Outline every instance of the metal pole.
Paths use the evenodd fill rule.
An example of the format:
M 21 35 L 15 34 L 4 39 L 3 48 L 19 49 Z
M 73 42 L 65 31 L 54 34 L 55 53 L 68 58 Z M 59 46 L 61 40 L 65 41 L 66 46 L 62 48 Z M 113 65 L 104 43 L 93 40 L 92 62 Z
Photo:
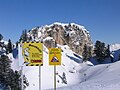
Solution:
M 41 66 L 39 66 L 39 90 L 41 90 Z
M 56 65 L 54 65 L 54 90 L 56 90 Z
M 21 67 L 21 80 L 22 90 L 24 90 L 23 81 L 23 64 Z

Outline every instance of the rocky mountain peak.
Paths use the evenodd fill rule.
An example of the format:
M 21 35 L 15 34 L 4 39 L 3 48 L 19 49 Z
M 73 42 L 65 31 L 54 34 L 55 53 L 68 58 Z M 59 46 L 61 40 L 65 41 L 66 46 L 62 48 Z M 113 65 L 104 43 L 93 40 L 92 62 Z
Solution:
M 83 49 L 85 44 L 90 47 L 92 48 L 93 44 L 92 46 L 92 41 L 89 33 L 84 26 L 79 25 L 74 23 L 70 23 L 66 24 L 57 22 L 50 25 L 47 25 L 39 27 L 36 27 L 32 29 L 28 32 L 28 38 L 32 38 L 30 39 L 34 41 L 39 41 L 43 42 L 46 47 L 48 47 L 48 48 L 57 46 L 57 44 L 64 45 L 68 45 L 72 50 L 80 55 L 82 55 Z

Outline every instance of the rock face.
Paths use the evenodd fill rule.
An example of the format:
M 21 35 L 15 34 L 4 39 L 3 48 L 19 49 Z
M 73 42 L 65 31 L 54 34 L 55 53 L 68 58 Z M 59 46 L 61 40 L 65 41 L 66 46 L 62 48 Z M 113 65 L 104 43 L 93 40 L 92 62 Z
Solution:
M 86 27 L 73 23 L 66 24 L 60 23 L 54 23 L 54 24 L 38 27 L 34 28 L 28 32 L 28 38 L 35 41 L 39 41 L 43 42 L 46 47 L 48 48 L 57 46 L 57 44 L 63 45 L 67 45 L 75 52 L 80 55 L 82 55 L 83 49 L 85 44 L 90 47 L 91 47 L 92 50 L 93 45 L 88 31 L 84 28 Z

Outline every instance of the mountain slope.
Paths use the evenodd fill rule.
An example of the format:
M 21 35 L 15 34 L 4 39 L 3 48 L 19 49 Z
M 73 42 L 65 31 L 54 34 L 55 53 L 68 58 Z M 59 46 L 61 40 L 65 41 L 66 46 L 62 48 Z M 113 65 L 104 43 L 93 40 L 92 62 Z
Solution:
M 88 69 L 84 72 L 83 81 L 81 83 L 67 87 L 56 89 L 59 90 L 119 90 L 120 88 L 120 81 L 119 83 L 120 79 L 120 68 L 119 70 L 120 61 L 112 64 L 98 65 L 92 67 Z
M 120 61 L 118 61 L 116 62 L 107 64 L 103 64 L 97 65 L 90 67 L 87 66 L 83 67 L 83 65 L 79 72 L 82 74 L 80 74 L 81 80 L 81 82 L 75 85 L 70 86 L 66 87 L 62 87 L 57 89 L 58 90 L 119 90 L 120 88 L 120 68 L 119 70 Z M 114 44 L 116 45 L 111 45 L 111 49 L 114 53 L 113 56 L 114 54 L 114 59 L 116 60 L 118 59 L 118 55 L 120 54 L 119 50 L 120 48 L 119 44 Z
M 56 66 L 57 68 L 57 87 L 60 87 L 72 85 L 80 82 L 80 73 L 78 72 L 81 67 L 80 65 L 79 65 L 82 61 L 81 57 L 76 54 L 71 50 L 70 49 L 67 45 L 64 46 L 58 45 L 62 50 L 62 65 L 60 66 Z M 43 54 L 44 59 L 43 57 L 43 59 L 44 63 L 42 67 L 41 65 L 41 84 L 42 84 L 41 86 L 42 90 L 47 89 L 53 88 L 54 82 L 53 83 L 54 79 L 54 76 L 53 78 L 54 74 L 54 68 L 53 66 L 49 66 L 48 54 L 48 50 L 44 45 Z M 24 66 L 24 73 L 26 76 L 30 84 L 29 87 L 26 88 L 26 90 L 38 90 L 39 88 L 39 67 L 35 66 Z M 18 60 L 22 60 L 24 58 L 20 58 L 17 60 L 17 59 L 13 60 L 14 65 L 13 68 L 15 69 L 19 68 L 14 67 L 16 62 L 16 67 L 18 64 Z M 67 81 L 67 85 L 65 82 L 64 83 L 62 78 L 63 73 L 65 73 Z
M 120 61 L 114 63 L 97 65 L 93 65 L 89 62 L 80 63 L 82 62 L 82 61 L 81 57 L 76 54 L 71 50 L 70 49 L 67 45 L 63 46 L 62 45 L 58 45 L 58 47 L 61 47 L 62 51 L 62 64 L 61 66 L 57 66 L 57 74 L 58 72 L 57 79 L 57 90 L 119 90 L 120 86 L 120 68 L 119 70 Z M 49 66 L 48 59 L 48 50 L 44 45 L 44 54 L 43 52 L 44 58 L 44 64 L 41 68 L 41 78 L 42 85 L 41 85 L 42 90 L 48 89 L 52 89 L 53 87 L 54 82 L 53 81 L 53 66 Z M 39 90 L 39 67 L 32 67 L 24 66 L 24 73 L 26 76 L 30 84 L 30 86 L 25 89 L 27 90 Z M 63 72 L 65 72 L 67 81 L 67 84 L 63 83 L 62 84 L 62 80 L 59 76 L 63 77 L 62 76 Z M 18 69 L 18 68 L 17 63 L 18 65 L 18 60 L 16 59 L 12 61 L 14 62 L 14 63 L 13 67 L 14 69 Z M 12 59 L 12 55 L 8 55 L 11 57 Z M 17 68 L 14 68 L 16 67 L 17 65 Z M 16 63 L 16 66 L 14 66 L 15 65 Z

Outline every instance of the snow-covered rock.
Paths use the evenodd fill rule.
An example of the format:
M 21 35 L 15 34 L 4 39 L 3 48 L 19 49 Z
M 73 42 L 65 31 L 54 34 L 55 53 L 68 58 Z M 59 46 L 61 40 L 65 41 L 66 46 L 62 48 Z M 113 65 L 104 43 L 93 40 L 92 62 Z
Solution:
M 62 23 L 56 22 L 50 25 L 47 25 L 39 27 L 36 27 L 32 29 L 28 32 L 28 36 L 30 37 L 31 36 L 33 41 L 40 41 L 44 43 L 48 48 L 55 46 L 57 45 L 55 44 L 65 45 L 65 44 L 69 46 L 72 50 L 80 55 L 82 55 L 83 49 L 83 48 L 85 44 L 92 48 L 93 46 L 91 38 L 88 30 L 83 26 L 73 23 Z M 53 44 L 50 44 L 50 42 L 45 40 L 49 40 L 47 39 L 52 40 L 51 43 Z
M 120 44 L 114 44 L 110 45 L 110 51 L 115 51 L 120 49 Z

